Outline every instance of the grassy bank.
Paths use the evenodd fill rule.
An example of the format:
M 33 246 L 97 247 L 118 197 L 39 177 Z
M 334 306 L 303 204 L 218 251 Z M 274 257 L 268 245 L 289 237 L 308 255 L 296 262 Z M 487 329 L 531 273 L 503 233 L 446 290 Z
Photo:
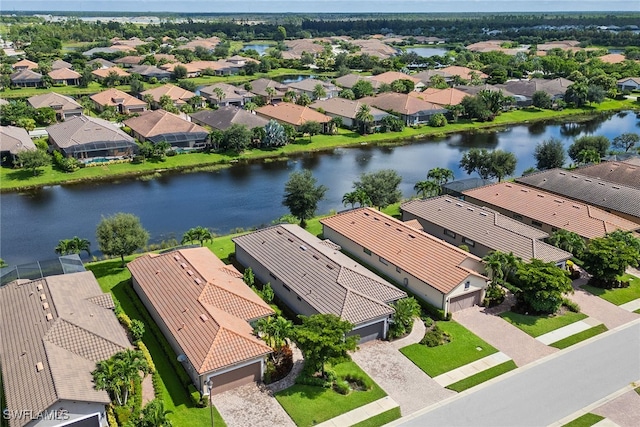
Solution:
M 138 164 L 124 163 L 83 168 L 71 173 L 62 172 L 51 166 L 44 167 L 39 175 L 35 176 L 29 171 L 18 169 L 0 168 L 0 191 L 19 191 L 51 185 L 98 181 L 104 181 L 170 172 L 191 172 L 226 167 L 234 163 L 254 160 L 286 158 L 300 153 L 330 150 L 335 148 L 353 146 L 364 144 L 400 144 L 431 137 L 437 138 L 452 133 L 481 130 L 488 130 L 521 123 L 529 123 L 537 121 L 573 119 L 577 117 L 608 111 L 614 111 L 637 108 L 638 104 L 629 100 L 620 101 L 608 100 L 596 107 L 581 109 L 566 109 L 562 111 L 527 109 L 508 112 L 498 116 L 494 122 L 481 123 L 464 120 L 438 128 L 423 126 L 412 128 L 405 128 L 402 132 L 382 133 L 363 136 L 342 128 L 337 135 L 318 135 L 311 138 L 300 138 L 294 143 L 274 150 L 252 149 L 239 154 L 231 153 L 200 153 L 184 154 L 166 158 L 164 161 L 149 161 Z

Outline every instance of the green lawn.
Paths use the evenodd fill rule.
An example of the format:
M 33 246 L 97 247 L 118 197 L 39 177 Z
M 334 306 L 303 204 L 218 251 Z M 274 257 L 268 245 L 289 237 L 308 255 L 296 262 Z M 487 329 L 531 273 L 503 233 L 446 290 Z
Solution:
M 131 319 L 139 319 L 145 323 L 145 332 L 143 340 L 149 351 L 162 381 L 161 388 L 166 410 L 171 411 L 169 418 L 175 427 L 187 427 L 209 425 L 211 421 L 209 408 L 198 408 L 193 405 L 186 389 L 181 383 L 177 373 L 163 350 L 163 345 L 151 331 L 158 328 L 156 324 L 149 321 L 150 317 L 142 313 L 134 303 L 135 293 L 130 287 L 130 273 L 126 268 L 122 268 L 120 260 L 110 260 L 95 263 L 87 264 L 86 268 L 94 273 L 103 291 L 112 293 L 120 302 L 122 307 Z M 225 426 L 224 421 L 214 407 L 214 420 L 216 426 Z M 126 258 L 128 262 L 135 257 L 131 256 Z
M 399 350 L 421 369 L 431 377 L 434 377 L 482 358 L 497 352 L 497 350 L 455 321 L 442 321 L 437 323 L 440 328 L 451 335 L 452 339 L 450 343 L 440 346 L 431 348 L 418 343 L 410 345 Z
M 383 426 L 397 419 L 401 418 L 401 414 L 400 407 L 396 407 L 368 419 L 352 425 L 351 427 L 378 427 Z
M 517 366 L 513 360 L 508 361 L 500 364 L 459 381 L 448 386 L 446 388 L 457 392 L 461 392 L 465 390 L 487 381 L 502 374 L 517 368 Z
M 585 414 L 568 423 L 563 425 L 562 427 L 588 427 L 592 426 L 605 418 L 602 416 L 590 413 Z
M 616 305 L 621 305 L 640 298 L 640 278 L 625 273 L 620 279 L 624 281 L 629 281 L 629 287 L 625 288 L 609 289 L 604 289 L 588 285 L 583 285 L 582 288 L 593 294 L 598 296 Z
M 582 313 L 567 312 L 562 315 L 549 316 L 541 315 L 543 316 L 525 315 L 508 311 L 499 315 L 507 321 L 533 337 L 537 337 L 588 317 Z
M 386 393 L 376 384 L 371 380 L 374 385 L 372 389 L 365 391 L 353 391 L 345 396 L 338 393 L 333 390 L 320 387 L 303 385 L 294 385 L 276 394 L 275 397 L 285 410 L 299 427 L 312 426 L 384 397 Z M 369 377 L 353 362 L 344 362 L 333 367 L 339 378 L 349 373 L 355 373 Z
M 601 324 L 563 339 L 553 343 L 549 345 L 559 349 L 563 349 L 575 344 L 607 331 L 607 327 L 603 324 Z

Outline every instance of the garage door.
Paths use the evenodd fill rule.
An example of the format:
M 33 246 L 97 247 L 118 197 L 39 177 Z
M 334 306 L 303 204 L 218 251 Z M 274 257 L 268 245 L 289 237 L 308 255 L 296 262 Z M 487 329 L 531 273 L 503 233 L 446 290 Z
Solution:
M 347 335 L 359 335 L 360 339 L 359 343 L 362 343 L 378 339 L 383 339 L 384 329 L 384 323 L 383 321 L 364 327 L 355 329 Z
M 212 378 L 214 383 L 213 394 L 218 394 L 249 383 L 260 381 L 260 362 L 256 362 L 256 363 L 249 365 L 227 372 L 223 374 L 217 375 Z
M 450 299 L 450 305 L 449 303 L 450 310 L 448 311 L 454 312 L 469 308 L 480 303 L 480 299 L 481 291 L 479 290 L 474 292 L 454 297 Z

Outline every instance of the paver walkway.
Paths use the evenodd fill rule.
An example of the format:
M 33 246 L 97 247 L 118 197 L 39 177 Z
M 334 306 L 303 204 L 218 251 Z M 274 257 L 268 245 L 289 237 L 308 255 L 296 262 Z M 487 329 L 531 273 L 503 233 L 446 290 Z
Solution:
M 585 275 L 579 279 L 573 281 L 572 284 L 575 292 L 567 297 L 577 303 L 580 307 L 580 311 L 585 314 L 604 323 L 609 330 L 637 319 L 638 315 L 625 310 L 597 296 L 595 296 L 580 287 L 588 282 L 588 276 Z
M 635 427 L 640 425 L 640 396 L 633 389 L 593 410 L 589 411 L 605 417 L 621 427 Z
M 454 313 L 453 318 L 458 322 L 491 345 L 511 358 L 520 367 L 553 353 L 559 350 L 547 346 L 535 339 L 496 315 L 482 307 L 476 306 L 460 311 Z
M 432 379 L 443 387 L 450 385 L 488 369 L 508 361 L 511 360 L 510 357 L 501 352 L 498 352 L 458 368 L 435 377 Z
M 272 392 L 264 386 L 253 384 L 248 384 L 223 393 L 212 396 L 211 400 L 228 426 L 235 426 L 271 427 L 275 426 L 284 427 L 295 427 L 295 424 L 286 412 L 273 396 Z
M 352 354 L 352 359 L 396 402 L 400 405 L 402 415 L 405 416 L 456 394 L 450 390 L 444 389 L 401 353 L 397 349 L 418 342 L 424 335 L 424 325 L 421 321 L 417 321 L 410 335 L 396 342 L 374 341 L 360 345 L 360 349 Z
M 317 424 L 317 427 L 339 427 L 350 426 L 397 407 L 399 406 L 393 399 L 388 396 L 360 407 L 319 424 Z
M 589 329 L 595 326 L 602 324 L 599 320 L 589 317 L 573 323 L 536 337 L 536 339 L 546 345 L 551 344 L 568 337 Z
M 143 407 L 147 403 L 155 398 L 155 392 L 153 387 L 152 376 L 151 374 L 144 376 L 141 383 L 142 389 L 142 401 Z

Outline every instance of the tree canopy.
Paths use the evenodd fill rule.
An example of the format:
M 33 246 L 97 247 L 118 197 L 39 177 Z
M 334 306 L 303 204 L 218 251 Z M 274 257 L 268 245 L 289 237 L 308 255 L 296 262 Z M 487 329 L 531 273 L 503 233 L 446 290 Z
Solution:
M 132 214 L 126 213 L 117 213 L 109 217 L 103 217 L 97 227 L 96 235 L 99 248 L 106 256 L 120 256 L 124 268 L 124 256 L 129 255 L 139 249 L 143 248 L 147 243 L 149 238 L 149 234 L 142 226 L 138 217 Z
M 475 172 L 483 179 L 489 179 L 496 178 L 500 181 L 506 176 L 513 174 L 516 168 L 517 160 L 514 154 L 501 150 L 496 150 L 490 151 L 483 149 L 472 148 L 464 154 L 459 164 L 461 168 L 465 170 L 468 174 Z
M 534 259 L 529 263 L 521 263 L 518 267 L 516 274 L 516 285 L 519 290 L 517 294 L 518 300 L 531 308 L 534 312 L 541 313 L 552 314 L 556 312 L 562 304 L 563 300 L 563 294 L 573 292 L 571 281 L 567 271 L 562 269 L 551 262 L 547 263 L 538 259 Z
M 361 174 L 360 179 L 353 184 L 355 190 L 361 190 L 368 195 L 371 205 L 379 208 L 383 208 L 391 204 L 399 202 L 402 196 L 399 186 L 402 179 L 400 175 L 394 170 L 389 169 L 386 169 L 375 172 Z
M 618 236 L 609 236 L 611 235 L 600 238 L 591 239 L 583 256 L 584 267 L 593 277 L 592 284 L 601 287 L 608 288 L 617 286 L 619 282 L 619 276 L 623 275 L 628 266 L 637 267 L 640 254 L 636 248 L 625 243 L 625 241 Z
M 610 145 L 610 142 L 608 138 L 604 136 L 584 136 L 574 140 L 574 143 L 569 146 L 567 153 L 572 160 L 577 163 L 581 163 L 584 156 L 584 152 L 587 152 L 591 150 L 596 151 L 600 159 L 606 155 Z
M 635 146 L 640 142 L 640 135 L 633 133 L 625 133 L 615 137 L 610 144 L 615 148 L 623 150 L 627 152 Z
M 323 185 L 316 185 L 316 180 L 313 176 L 310 170 L 306 169 L 302 171 L 295 171 L 290 174 L 289 179 L 285 184 L 285 192 L 283 197 L 282 204 L 287 207 L 292 215 L 299 219 L 302 227 L 306 226 L 306 220 L 312 218 L 317 208 L 318 202 L 324 198 L 327 188 Z
M 562 168 L 566 160 L 566 156 L 563 144 L 559 139 L 553 137 L 536 145 L 534 155 L 536 159 L 536 165 L 537 169 L 542 170 L 557 168 Z

